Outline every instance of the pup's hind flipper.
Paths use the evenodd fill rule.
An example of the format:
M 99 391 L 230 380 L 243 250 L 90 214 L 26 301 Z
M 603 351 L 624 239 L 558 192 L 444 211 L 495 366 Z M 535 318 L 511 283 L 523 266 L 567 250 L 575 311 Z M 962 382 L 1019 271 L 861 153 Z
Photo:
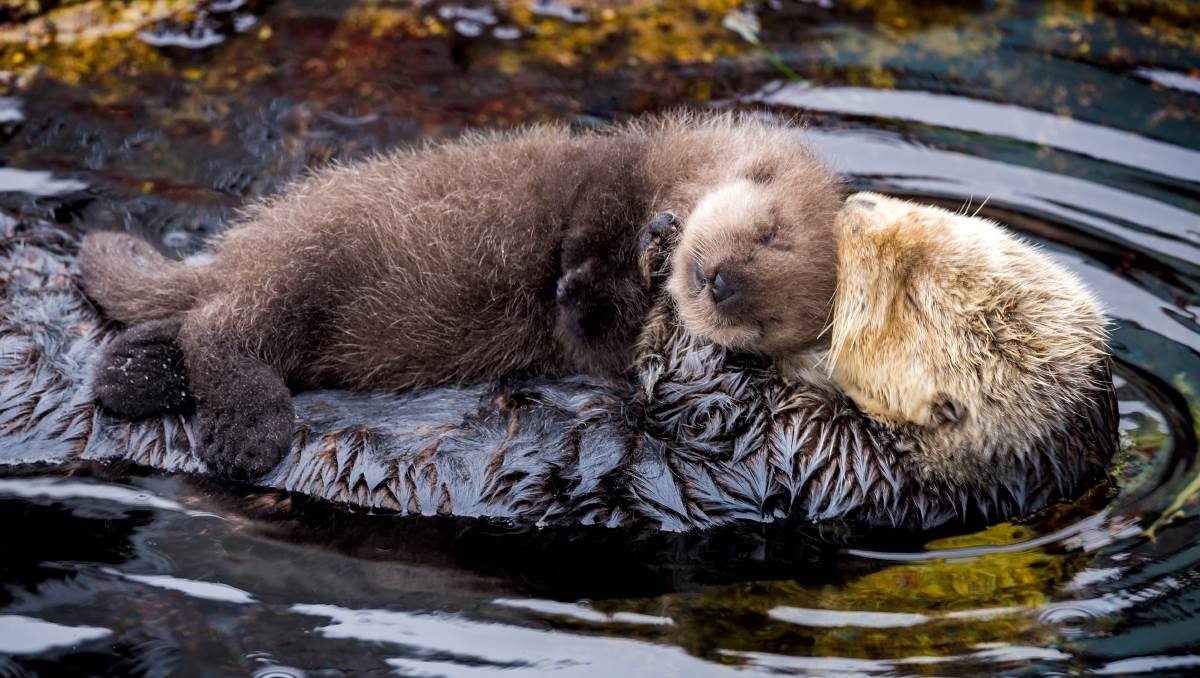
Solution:
M 101 307 L 109 317 L 128 323 L 162 319 L 192 307 L 203 286 L 206 269 L 201 266 L 189 266 L 167 259 L 148 242 L 128 234 L 109 232 L 87 234 L 83 241 L 78 259 L 82 287 L 86 295 Z
M 94 394 L 104 407 L 126 418 L 135 419 L 166 412 L 178 412 L 191 407 L 192 399 L 185 371 L 183 354 L 176 342 L 181 323 L 178 317 L 135 324 L 118 335 L 106 348 L 97 367 L 94 380 Z
M 239 480 L 248 480 L 262 476 L 276 466 L 290 447 L 294 424 L 294 413 L 290 391 L 277 371 L 267 363 L 236 346 L 216 331 L 185 322 L 179 337 L 196 406 L 193 429 L 198 441 L 198 454 L 215 474 Z

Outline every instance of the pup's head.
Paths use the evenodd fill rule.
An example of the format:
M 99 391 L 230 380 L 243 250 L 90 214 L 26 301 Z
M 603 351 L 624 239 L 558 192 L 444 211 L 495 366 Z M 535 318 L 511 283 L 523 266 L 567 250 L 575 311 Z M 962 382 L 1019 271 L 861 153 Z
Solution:
M 922 461 L 942 473 L 953 474 L 955 451 L 999 449 L 1006 442 L 1035 439 L 1092 392 L 1097 368 L 1105 359 L 1105 320 L 1095 299 L 1072 274 L 1030 245 L 1009 234 L 993 222 L 870 193 L 858 193 L 847 199 L 836 220 L 839 242 L 838 290 L 834 304 L 829 361 L 834 379 L 861 409 L 885 422 L 905 426 L 947 457 Z
M 785 360 L 814 347 L 828 322 L 836 279 L 836 240 L 832 221 L 841 201 L 840 190 L 829 171 L 811 165 L 801 172 L 757 173 L 733 178 L 704 196 L 686 218 L 672 260 L 668 290 L 674 300 L 681 321 L 690 333 L 727 347 L 759 353 L 777 360 Z

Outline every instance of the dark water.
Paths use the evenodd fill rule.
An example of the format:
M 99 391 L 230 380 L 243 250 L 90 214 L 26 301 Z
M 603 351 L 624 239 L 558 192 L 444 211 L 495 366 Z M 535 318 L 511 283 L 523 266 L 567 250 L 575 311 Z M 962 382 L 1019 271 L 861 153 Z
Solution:
M 1096 289 L 1112 315 L 1126 450 L 1113 470 L 1118 485 L 1034 516 L 968 535 L 877 535 L 847 548 L 842 532 L 817 533 L 812 548 L 782 557 L 753 534 L 575 542 L 568 536 L 493 533 L 473 525 L 353 514 L 310 501 L 119 469 L 99 469 L 68 477 L 0 478 L 0 675 L 193 675 L 700 676 L 748 673 L 792 675 L 1197 674 L 1200 666 L 1200 477 L 1196 469 L 1200 326 L 1200 8 L 1154 1 L 920 3 L 856 0 L 762 3 L 748 10 L 737 2 L 471 5 L 393 2 L 220 2 L 6 3 L 0 7 L 0 209 L 86 228 L 129 228 L 182 252 L 194 247 L 248 199 L 269 193 L 305 167 L 480 125 L 505 126 L 552 118 L 584 125 L 684 104 L 755 107 L 808 119 L 816 145 L 860 187 L 913 196 L 1000 219 L 1040 242 Z

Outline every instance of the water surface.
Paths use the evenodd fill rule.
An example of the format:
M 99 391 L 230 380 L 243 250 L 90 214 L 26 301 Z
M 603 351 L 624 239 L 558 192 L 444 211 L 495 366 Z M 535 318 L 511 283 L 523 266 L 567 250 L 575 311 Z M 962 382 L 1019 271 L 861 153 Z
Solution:
M 919 198 L 1001 220 L 1041 244 L 1096 289 L 1111 315 L 1125 449 L 1113 471 L 1116 482 L 1069 504 L 981 531 L 855 536 L 835 526 L 815 530 L 804 546 L 782 545 L 764 531 L 645 538 L 511 532 L 500 526 L 360 514 L 306 499 L 121 468 L 0 479 L 0 675 L 187 675 L 702 676 L 750 673 L 782 675 L 1196 674 L 1200 669 L 1200 481 L 1196 465 L 1200 370 L 1200 11 L 1189 3 L 1155 1 L 913 3 L 898 1 L 624 3 L 254 2 L 67 2 L 8 4 L 0 14 L 0 211 L 49 219 L 75 229 L 128 229 L 183 254 L 217 231 L 245 201 L 270 193 L 305 168 L 479 126 L 503 127 L 553 119 L 584 126 L 682 105 L 752 108 L 805 119 L 816 146 L 860 188 Z

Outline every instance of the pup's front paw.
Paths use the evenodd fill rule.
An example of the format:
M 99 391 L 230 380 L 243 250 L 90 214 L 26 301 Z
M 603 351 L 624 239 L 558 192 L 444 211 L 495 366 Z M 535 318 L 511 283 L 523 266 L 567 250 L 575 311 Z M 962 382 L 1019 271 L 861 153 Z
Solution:
M 660 273 L 674 243 L 680 227 L 681 223 L 677 216 L 671 212 L 667 211 L 656 215 L 639 241 L 638 258 L 638 263 L 644 285 L 649 286 L 656 274 Z
M 680 226 L 680 221 L 674 213 L 667 211 L 656 215 L 643 235 L 639 244 L 639 252 L 644 255 L 651 247 L 660 247 L 668 243 Z
M 122 417 L 136 419 L 166 412 L 183 411 L 192 405 L 192 397 L 185 371 L 183 354 L 176 342 L 180 321 L 173 319 L 146 322 L 131 326 L 115 338 L 105 350 L 98 364 L 94 379 L 94 392 L 101 405 Z
M 605 279 L 605 263 L 598 259 L 592 258 L 563 274 L 559 279 L 556 291 L 556 300 L 559 307 L 560 323 L 569 334 L 585 341 L 591 341 L 603 335 L 612 324 L 614 311 Z

